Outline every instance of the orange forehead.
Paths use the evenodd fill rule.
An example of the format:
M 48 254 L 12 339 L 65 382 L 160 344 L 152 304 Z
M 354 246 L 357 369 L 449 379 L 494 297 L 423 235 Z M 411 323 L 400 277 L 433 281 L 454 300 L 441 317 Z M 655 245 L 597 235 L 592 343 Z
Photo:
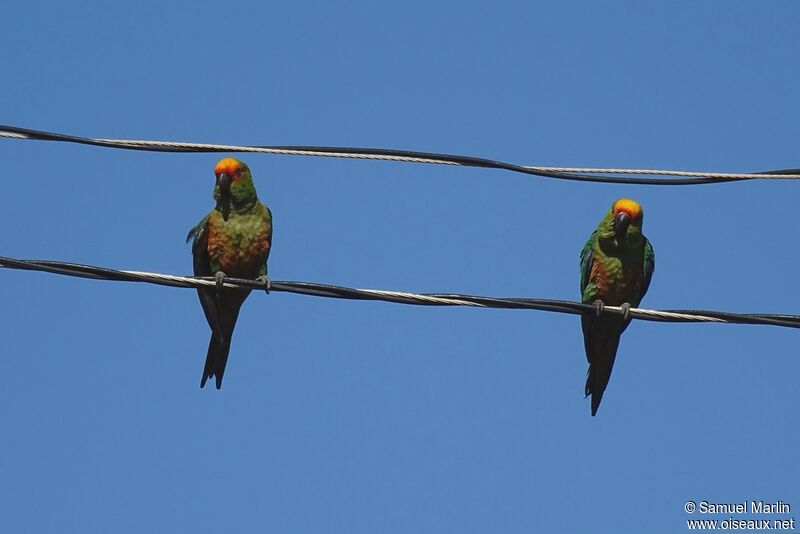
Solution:
M 215 174 L 219 174 L 223 173 L 231 175 L 235 175 L 242 171 L 246 166 L 243 162 L 231 157 L 225 158 L 219 161 L 216 166 L 214 172 Z
M 623 198 L 618 200 L 614 203 L 613 208 L 614 213 L 622 211 L 628 213 L 631 217 L 635 219 L 641 216 L 642 212 L 641 206 L 636 202 L 629 199 Z

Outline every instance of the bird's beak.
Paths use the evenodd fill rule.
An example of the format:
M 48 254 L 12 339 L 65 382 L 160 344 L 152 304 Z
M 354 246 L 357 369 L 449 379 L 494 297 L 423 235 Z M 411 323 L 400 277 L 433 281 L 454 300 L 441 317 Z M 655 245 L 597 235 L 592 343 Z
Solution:
M 614 221 L 614 233 L 617 238 L 621 238 L 626 234 L 627 230 L 630 225 L 631 221 L 631 217 L 625 212 L 621 211 L 615 216 Z
M 217 176 L 217 184 L 222 194 L 229 194 L 230 190 L 231 179 L 229 175 L 225 173 L 222 173 Z

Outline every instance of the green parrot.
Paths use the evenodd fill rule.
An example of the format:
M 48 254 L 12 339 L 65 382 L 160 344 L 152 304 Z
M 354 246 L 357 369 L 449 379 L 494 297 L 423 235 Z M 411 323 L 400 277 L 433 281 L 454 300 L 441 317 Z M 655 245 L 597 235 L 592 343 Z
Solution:
M 192 239 L 193 268 L 195 276 L 215 276 L 216 287 L 198 288 L 199 299 L 212 332 L 200 384 L 203 388 L 208 378 L 216 377 L 216 388 L 220 389 L 229 353 L 232 335 L 241 307 L 251 290 L 223 289 L 223 283 L 226 276 L 245 279 L 259 279 L 269 290 L 269 279 L 267 275 L 267 260 L 271 249 L 272 237 L 272 218 L 270 210 L 258 199 L 250 170 L 246 164 L 234 158 L 225 158 L 218 162 L 215 168 L 216 184 L 214 190 L 215 208 L 199 224 L 189 231 L 187 242 Z
M 629 311 L 631 307 L 637 307 L 648 290 L 655 267 L 654 250 L 642 233 L 643 211 L 638 203 L 629 199 L 619 199 L 613 203 L 611 208 L 591 235 L 582 250 L 580 261 L 582 302 L 595 305 L 598 313 L 582 315 L 582 326 L 586 356 L 589 364 L 584 394 L 591 397 L 591 415 L 595 416 L 611 375 L 621 335 L 630 323 Z M 624 315 L 603 314 L 603 305 L 623 307 Z

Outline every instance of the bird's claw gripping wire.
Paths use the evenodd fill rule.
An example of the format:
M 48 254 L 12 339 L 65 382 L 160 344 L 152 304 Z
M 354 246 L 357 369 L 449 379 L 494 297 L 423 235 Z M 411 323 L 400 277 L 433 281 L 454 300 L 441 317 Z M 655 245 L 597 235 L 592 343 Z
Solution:
M 267 294 L 271 293 L 270 292 L 271 286 L 271 280 L 268 275 L 261 275 L 263 276 L 259 276 L 256 280 L 261 283 L 265 286 L 264 289 Z
M 217 301 L 221 300 L 220 299 L 221 293 L 226 275 L 223 271 L 218 271 L 215 275 L 215 284 Z
M 629 321 L 631 317 L 630 311 L 631 307 L 630 303 L 625 302 L 618 307 L 622 310 L 622 315 L 625 322 Z M 605 312 L 605 306 L 602 300 L 597 299 L 593 303 L 595 310 L 596 315 L 598 318 Z

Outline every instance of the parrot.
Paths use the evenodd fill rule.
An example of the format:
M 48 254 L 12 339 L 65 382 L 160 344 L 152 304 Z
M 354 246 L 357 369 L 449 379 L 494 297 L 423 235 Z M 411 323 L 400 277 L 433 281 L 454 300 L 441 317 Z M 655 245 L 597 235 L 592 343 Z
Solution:
M 642 233 L 643 211 L 638 202 L 623 198 L 615 201 L 583 247 L 580 257 L 580 286 L 582 303 L 595 305 L 596 313 L 583 314 L 581 318 L 585 352 L 589 364 L 585 388 L 585 397 L 591 396 L 591 415 L 595 416 L 611 375 L 621 335 L 630 323 L 630 308 L 638 306 L 649 287 L 655 267 L 655 258 L 652 245 Z M 602 313 L 605 305 L 622 307 L 623 315 Z
M 195 276 L 215 277 L 216 285 L 198 288 L 197 292 L 208 324 L 212 332 L 200 384 L 202 389 L 209 378 L 215 378 L 216 388 L 220 390 L 229 353 L 232 335 L 241 307 L 251 290 L 223 288 L 224 278 L 229 277 L 257 280 L 264 284 L 265 290 L 269 291 L 269 279 L 267 275 L 267 263 L 272 243 L 272 213 L 258 198 L 249 167 L 243 162 L 231 157 L 219 160 L 214 170 L 216 180 L 213 194 L 216 204 L 214 209 L 189 231 L 186 241 L 192 240 L 193 269 Z

